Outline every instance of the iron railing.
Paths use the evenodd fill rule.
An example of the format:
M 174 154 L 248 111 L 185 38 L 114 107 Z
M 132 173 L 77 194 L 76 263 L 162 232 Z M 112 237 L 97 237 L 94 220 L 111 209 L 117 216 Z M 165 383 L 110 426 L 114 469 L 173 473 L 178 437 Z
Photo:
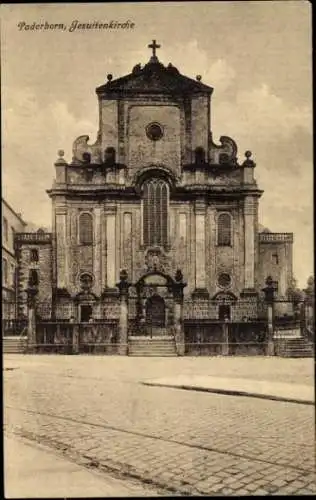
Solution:
M 52 321 L 38 322 L 36 326 L 36 340 L 35 345 L 31 347 L 37 352 L 46 352 L 71 354 L 72 353 L 95 353 L 112 354 L 116 352 L 118 344 L 118 322 L 114 320 L 105 320 L 92 323 L 71 323 L 68 321 Z
M 252 356 L 256 355 L 263 356 L 267 353 L 267 342 L 257 342 L 249 341 L 247 342 L 230 342 L 226 343 L 222 342 L 201 342 L 185 343 L 185 355 L 200 356 L 204 355 L 206 356 L 219 355 L 223 355 L 223 351 L 225 350 L 225 355 L 230 355 L 234 356 L 238 355 L 245 356 Z
M 28 319 L 2 319 L 2 333 L 3 337 L 12 336 L 20 336 L 23 331 L 27 330 L 28 323 Z

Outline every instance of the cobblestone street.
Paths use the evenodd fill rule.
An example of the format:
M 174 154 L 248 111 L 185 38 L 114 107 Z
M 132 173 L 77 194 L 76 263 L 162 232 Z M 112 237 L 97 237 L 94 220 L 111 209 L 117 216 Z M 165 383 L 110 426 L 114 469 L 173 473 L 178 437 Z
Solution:
M 313 384 L 313 359 L 251 358 L 144 358 L 69 356 L 22 356 L 6 355 L 4 361 L 5 432 L 23 436 L 50 446 L 79 463 L 125 477 L 136 478 L 155 489 L 160 488 L 163 494 L 216 494 L 225 495 L 316 494 L 314 451 L 314 407 L 309 405 L 179 390 L 170 388 L 143 386 L 140 382 L 153 377 L 177 375 L 216 375 L 263 380 L 294 382 L 309 385 Z

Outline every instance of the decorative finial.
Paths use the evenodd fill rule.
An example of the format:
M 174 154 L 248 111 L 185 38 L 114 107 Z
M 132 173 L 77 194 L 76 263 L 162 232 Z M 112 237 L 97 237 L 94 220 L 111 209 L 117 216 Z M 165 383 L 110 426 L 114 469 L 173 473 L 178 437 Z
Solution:
M 201 81 L 202 80 L 202 76 L 200 75 L 196 75 L 196 79 L 197 81 Z
M 257 165 L 256 164 L 251 158 L 252 156 L 252 152 L 249 150 L 248 149 L 245 153 L 245 155 L 246 159 L 244 160 L 243 165 L 245 167 L 253 168 Z
M 126 269 L 121 269 L 120 272 L 120 280 L 122 281 L 126 281 L 128 277 L 128 274 Z
M 113 75 L 111 74 L 107 74 L 107 79 L 109 82 L 113 79 Z
M 307 281 L 307 284 L 310 286 L 314 285 L 314 277 L 312 276 L 310 276 Z
M 64 165 L 66 165 L 67 164 L 64 158 L 64 150 L 58 150 L 57 153 L 58 157 L 56 161 L 55 160 L 55 165 L 59 166 Z
M 157 45 L 156 40 L 153 40 L 151 44 L 148 45 L 148 48 L 151 48 L 153 52 L 151 60 L 158 60 L 156 56 L 156 49 L 160 48 L 162 46 L 158 44 Z

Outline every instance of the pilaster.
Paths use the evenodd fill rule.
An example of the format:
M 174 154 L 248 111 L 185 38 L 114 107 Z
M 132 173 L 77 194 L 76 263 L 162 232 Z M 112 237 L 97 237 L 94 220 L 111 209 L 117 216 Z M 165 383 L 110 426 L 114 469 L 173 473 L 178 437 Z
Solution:
M 133 264 L 132 260 L 133 256 L 132 241 L 132 213 L 128 212 L 124 212 L 123 217 L 123 229 L 121 237 L 122 247 L 122 252 L 121 267 L 127 270 L 129 276 L 132 276 L 132 272 Z
M 194 295 L 201 294 L 204 296 L 208 296 L 208 292 L 206 288 L 206 252 L 205 237 L 206 215 L 206 206 L 204 198 L 203 200 L 196 200 L 195 205 L 195 268 L 196 272 L 195 281 L 195 288 Z
M 93 260 L 94 274 L 95 279 L 94 284 L 95 293 L 100 296 L 101 292 L 101 269 L 102 265 L 101 244 L 101 207 L 96 207 L 94 210 L 94 258 Z
M 115 288 L 116 262 L 116 206 L 106 206 L 105 210 L 106 228 L 106 288 Z
M 251 293 L 255 292 L 254 285 L 255 287 L 255 207 L 255 199 L 251 196 L 247 196 L 244 201 L 244 234 L 245 239 L 244 256 L 245 256 L 244 263 L 244 271 L 245 273 L 244 278 L 245 288 L 244 293 Z
M 67 208 L 56 208 L 55 216 L 56 224 L 56 245 L 57 267 L 57 288 L 67 288 L 68 286 L 69 269 L 68 266 L 68 258 L 69 244 L 67 236 Z

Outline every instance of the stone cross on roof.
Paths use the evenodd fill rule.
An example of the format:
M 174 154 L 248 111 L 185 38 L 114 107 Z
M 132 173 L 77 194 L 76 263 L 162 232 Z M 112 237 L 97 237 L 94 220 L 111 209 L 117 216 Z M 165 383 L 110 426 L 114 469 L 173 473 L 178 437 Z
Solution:
M 151 44 L 148 45 L 148 48 L 151 48 L 153 52 L 152 58 L 155 59 L 157 59 L 156 54 L 156 49 L 160 48 L 162 46 L 158 44 L 157 45 L 156 40 L 153 40 Z

